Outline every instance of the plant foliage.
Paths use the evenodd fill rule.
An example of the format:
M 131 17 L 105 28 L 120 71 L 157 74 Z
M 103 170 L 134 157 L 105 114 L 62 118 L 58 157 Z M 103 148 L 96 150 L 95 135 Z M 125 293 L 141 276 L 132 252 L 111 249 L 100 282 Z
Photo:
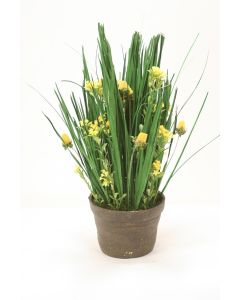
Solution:
M 46 116 L 66 150 L 70 152 L 77 165 L 76 171 L 87 184 L 97 205 L 119 210 L 128 210 L 145 209 L 155 206 L 159 188 L 163 192 L 176 171 L 206 101 L 206 96 L 175 165 L 164 186 L 161 183 L 169 164 L 173 150 L 172 143 L 186 132 L 184 121 L 178 121 L 178 113 L 176 107 L 177 88 L 171 77 L 160 68 L 164 39 L 163 35 L 153 36 L 147 47 L 143 45 L 142 36 L 137 31 L 133 35 L 129 49 L 124 58 L 122 73 L 120 79 L 116 75 L 110 45 L 105 35 L 104 26 L 99 24 L 98 28 L 99 64 L 101 68 L 101 77 L 92 79 L 84 53 L 82 51 L 83 63 L 83 84 L 80 86 L 83 97 L 79 100 L 73 92 L 70 96 L 71 105 L 66 103 L 57 85 L 55 91 L 59 104 L 61 116 L 68 130 L 68 134 L 60 134 L 54 126 L 51 120 Z M 74 114 L 69 112 L 73 108 Z

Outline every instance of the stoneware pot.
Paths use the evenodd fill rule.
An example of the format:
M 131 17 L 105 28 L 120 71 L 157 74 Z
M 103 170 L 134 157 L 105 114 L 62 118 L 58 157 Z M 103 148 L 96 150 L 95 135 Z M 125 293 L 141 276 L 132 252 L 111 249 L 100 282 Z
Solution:
M 101 250 L 108 256 L 119 258 L 134 258 L 143 256 L 151 252 L 155 244 L 159 219 L 164 208 L 165 200 L 164 195 L 158 193 L 158 204 L 154 207 L 146 210 L 126 211 L 120 211 L 103 208 L 98 206 L 93 203 L 91 196 L 89 197 L 91 209 L 94 215 L 97 229 L 98 240 Z

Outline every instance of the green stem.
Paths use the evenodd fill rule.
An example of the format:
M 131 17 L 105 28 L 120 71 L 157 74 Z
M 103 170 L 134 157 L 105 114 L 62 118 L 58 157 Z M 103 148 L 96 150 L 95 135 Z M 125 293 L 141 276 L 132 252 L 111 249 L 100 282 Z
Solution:
M 177 168 L 173 175 L 174 176 L 186 163 L 198 153 L 202 150 L 209 145 L 218 138 L 221 136 L 219 135 L 216 136 L 216 137 L 212 139 L 206 144 L 200 148 L 196 151 L 182 163 L 179 167 L 180 168 Z
M 131 175 L 133 160 L 136 149 L 136 146 L 134 146 L 130 161 L 128 172 L 127 179 L 127 206 L 129 210 L 130 195 L 130 191 L 131 179 Z

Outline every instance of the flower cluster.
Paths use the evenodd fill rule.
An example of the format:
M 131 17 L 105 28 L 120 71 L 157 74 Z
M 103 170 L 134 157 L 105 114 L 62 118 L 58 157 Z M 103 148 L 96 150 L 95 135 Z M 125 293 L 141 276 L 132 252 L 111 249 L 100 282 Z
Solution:
M 166 73 L 159 68 L 160 67 L 154 66 L 149 70 L 148 69 L 149 75 L 149 79 L 148 84 L 151 89 L 159 89 L 162 85 L 164 81 L 166 78 Z
M 159 176 L 160 174 L 161 163 L 160 160 L 155 160 L 152 164 L 152 172 L 153 176 Z
M 168 143 L 171 138 L 172 138 L 173 134 L 162 125 L 160 125 L 158 133 L 160 138 L 162 139 L 164 145 Z
M 105 187 L 109 187 L 112 183 L 112 179 L 110 174 L 109 171 L 102 169 L 101 172 L 101 174 L 99 179 L 101 183 L 102 186 Z
M 99 96 L 103 96 L 103 82 L 101 78 L 100 80 L 94 81 L 86 81 L 85 84 L 84 89 L 94 96 L 96 94 Z M 122 80 L 118 80 L 117 83 L 118 89 L 123 100 L 130 99 L 132 99 L 133 91 L 132 89 L 126 81 Z
M 95 81 L 87 81 L 86 80 L 85 85 L 84 87 L 86 91 L 90 92 L 90 94 L 94 95 L 94 93 L 98 95 L 98 96 L 102 96 L 103 94 L 103 92 L 102 79 Z
M 106 122 L 102 115 L 99 115 L 97 119 L 98 120 L 90 121 L 86 119 L 80 121 L 80 127 L 84 129 L 86 134 L 89 136 L 95 137 L 99 136 L 100 132 L 104 132 L 105 134 L 109 134 L 110 130 L 110 123 L 108 119 Z
M 88 134 L 91 136 L 95 136 L 94 137 L 98 136 L 100 129 L 98 123 L 98 121 L 93 121 L 95 122 L 90 122 Z

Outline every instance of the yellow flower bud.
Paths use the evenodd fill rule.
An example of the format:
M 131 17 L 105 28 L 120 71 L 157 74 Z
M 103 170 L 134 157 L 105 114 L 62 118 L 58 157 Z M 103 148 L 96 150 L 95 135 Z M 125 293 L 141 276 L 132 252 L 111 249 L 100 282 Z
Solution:
M 147 139 L 148 135 L 148 134 L 141 132 L 140 132 L 137 137 L 135 141 L 135 145 L 141 147 L 145 146 L 146 144 Z
M 153 66 L 149 71 L 149 72 L 151 76 L 152 77 L 156 79 L 163 79 L 161 80 L 165 79 L 166 75 L 166 72 L 162 71 L 159 67 Z
M 98 81 L 94 81 L 94 88 L 99 96 L 102 96 L 103 92 L 102 80 L 96 80 Z
M 84 127 L 82 126 L 87 125 L 88 125 L 89 121 L 90 120 L 86 119 L 84 120 L 80 120 L 80 126 Z
M 186 129 L 185 122 L 186 121 L 183 120 L 179 121 L 179 122 L 176 128 L 176 131 L 178 134 L 180 136 L 186 133 Z
M 159 133 L 160 137 L 162 137 L 164 139 L 164 143 L 166 144 L 172 136 L 172 133 L 166 129 L 163 125 L 160 125 L 159 129 Z
M 102 96 L 103 89 L 102 84 L 102 80 L 98 80 L 96 81 L 86 81 L 85 83 L 85 87 L 84 85 L 85 90 L 89 92 L 93 95 L 93 91 L 96 91 L 99 96 Z
M 104 133 L 109 134 L 110 132 L 110 123 L 108 119 L 105 124 Z
M 161 164 L 160 160 L 155 160 L 152 165 L 153 170 L 158 171 L 160 170 Z
M 103 119 L 102 115 L 99 115 L 98 117 L 98 121 L 99 123 L 103 123 L 104 120 Z
M 98 136 L 99 132 L 99 130 L 100 130 L 98 125 L 97 122 L 92 123 L 90 125 L 90 129 L 89 127 L 88 133 L 90 136 L 94 136 L 94 137 Z
M 112 183 L 111 177 L 108 171 L 103 169 L 104 170 L 101 170 L 100 181 L 103 187 L 107 187 L 111 185 Z
M 93 85 L 95 89 L 99 89 L 102 88 L 102 80 L 96 80 L 98 81 L 94 81 Z
M 126 81 L 120 80 L 118 80 L 118 87 L 119 91 L 123 93 L 127 93 L 128 95 L 132 95 L 133 93 L 133 91 Z
M 86 80 L 85 85 L 84 87 L 86 91 L 92 92 L 94 87 L 94 82 L 92 81 L 87 81 Z
M 157 176 L 161 174 L 160 173 L 161 164 L 160 160 L 156 160 L 152 163 L 152 167 L 153 173 L 152 171 L 153 176 Z
M 61 137 L 62 138 L 63 146 L 66 147 L 71 147 L 72 145 L 72 141 L 70 137 L 65 133 L 63 133 Z

